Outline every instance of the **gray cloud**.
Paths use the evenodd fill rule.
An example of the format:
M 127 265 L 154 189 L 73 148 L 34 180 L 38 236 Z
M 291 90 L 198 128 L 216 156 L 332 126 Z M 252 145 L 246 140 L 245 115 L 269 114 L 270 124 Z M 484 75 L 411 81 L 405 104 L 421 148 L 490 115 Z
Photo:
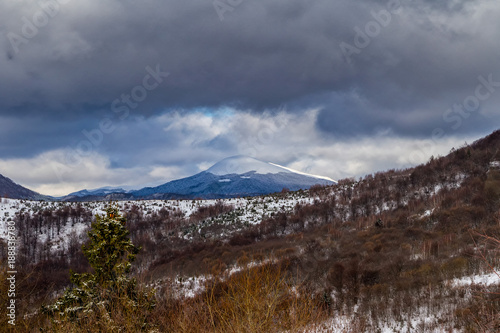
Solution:
M 219 160 L 230 155 L 245 154 L 307 172 L 335 178 L 355 177 L 380 170 L 406 167 L 415 163 L 425 162 L 431 155 L 446 154 L 452 146 L 457 147 L 475 138 L 466 136 L 454 136 L 433 142 L 429 140 L 400 138 L 389 133 L 380 133 L 367 138 L 353 138 L 340 141 L 323 135 L 315 130 L 319 110 L 310 110 L 300 114 L 282 113 L 275 115 L 238 112 L 228 115 L 219 114 L 205 115 L 200 112 L 189 114 L 173 113 L 125 124 L 99 146 L 92 154 L 81 156 L 80 163 L 68 164 L 66 158 L 69 151 L 65 149 L 49 150 L 36 156 L 5 159 L 0 158 L 0 171 L 22 184 L 45 194 L 62 195 L 85 188 L 96 188 L 105 185 L 131 185 L 156 184 L 191 175 L 206 169 Z M 153 134 L 145 135 L 146 129 L 153 130 Z
M 199 109 L 216 110 L 228 108 L 245 120 L 249 113 L 270 121 L 268 114 L 278 114 L 284 104 L 289 117 L 304 115 L 312 109 L 317 110 L 312 131 L 326 142 L 381 135 L 421 139 L 430 137 L 436 128 L 442 129 L 443 136 L 480 135 L 492 130 L 500 119 L 500 87 L 496 87 L 477 109 L 464 115 L 446 111 L 475 93 L 478 77 L 492 75 L 494 83 L 500 81 L 500 69 L 497 65 L 500 52 L 500 2 L 478 0 L 358 0 L 245 0 L 220 16 L 211 1 L 157 0 L 141 1 L 78 1 L 48 0 L 40 2 L 5 0 L 0 6 L 0 159 L 33 158 L 48 151 L 73 149 L 86 138 L 81 131 L 97 129 L 101 120 L 109 118 L 115 127 L 92 151 L 108 159 L 108 168 L 130 168 L 147 165 L 197 168 L 200 163 L 243 150 L 250 137 L 258 135 L 259 127 L 233 123 L 234 131 L 209 132 L 206 126 L 189 126 L 186 121 L 197 122 L 189 115 L 199 115 Z M 158 68 L 169 73 L 154 89 L 143 90 L 145 77 Z M 135 92 L 148 94 L 132 108 L 122 98 Z M 295 160 L 303 160 L 289 151 L 276 162 L 293 164 Z M 310 140 L 311 151 L 318 142 Z
M 11 11 L 3 11 L 4 53 L 0 66 L 8 69 L 2 77 L 1 105 L 4 112 L 34 111 L 34 105 L 38 105 L 37 112 L 63 112 L 69 108 L 76 113 L 97 112 L 142 80 L 146 67 L 158 64 L 172 75 L 160 88 L 152 93 L 141 107 L 156 112 L 172 107 L 215 106 L 229 104 L 258 109 L 292 102 L 296 99 L 329 91 L 338 92 L 356 88 L 377 106 L 395 109 L 411 107 L 426 100 L 441 99 L 467 88 L 476 75 L 497 71 L 491 65 L 500 48 L 494 37 L 498 29 L 498 5 L 480 1 L 403 1 L 398 14 L 391 14 L 391 20 L 359 55 L 353 55 L 351 64 L 347 64 L 339 46 L 342 41 L 354 45 L 355 27 L 365 30 L 366 24 L 374 19 L 371 13 L 387 9 L 387 1 L 302 1 L 298 0 L 246 1 L 224 15 L 225 19 L 221 22 L 211 2 L 191 2 L 171 0 L 142 3 L 117 1 L 70 2 L 60 6 L 58 13 L 27 42 L 17 45 L 19 52 L 15 52 L 5 33 L 12 32 L 22 37 L 23 17 L 33 22 L 33 15 L 42 9 L 35 3 L 9 5 Z

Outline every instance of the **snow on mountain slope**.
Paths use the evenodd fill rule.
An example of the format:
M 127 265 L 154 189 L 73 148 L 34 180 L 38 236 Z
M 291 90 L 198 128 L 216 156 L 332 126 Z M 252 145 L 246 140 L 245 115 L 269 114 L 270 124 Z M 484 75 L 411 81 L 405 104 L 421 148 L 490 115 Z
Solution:
M 337 182 L 329 177 L 321 176 L 298 171 L 290 168 L 285 167 L 272 163 L 269 162 L 269 164 L 280 167 L 281 168 L 291 172 L 294 173 L 305 176 L 313 178 L 321 179 L 337 183 Z
M 106 195 L 112 193 L 121 192 L 125 192 L 122 188 L 118 188 L 104 187 L 106 188 L 101 188 L 97 189 L 89 190 L 86 189 L 68 194 L 68 196 L 85 197 L 83 196 L 94 195 Z
M 327 177 L 316 176 L 293 170 L 279 165 L 261 161 L 257 159 L 241 155 L 227 158 L 217 163 L 205 171 L 189 177 L 172 181 L 159 186 L 145 188 L 130 193 L 134 198 L 149 199 L 193 198 L 214 199 L 264 195 L 281 191 L 285 188 L 294 191 L 301 189 L 307 189 L 314 185 L 331 185 L 337 183 Z
M 275 164 L 261 161 L 257 159 L 241 155 L 227 158 L 215 164 L 207 170 L 192 176 L 171 181 L 160 185 L 143 188 L 131 191 L 125 187 L 113 188 L 102 188 L 95 190 L 82 190 L 61 198 L 64 201 L 122 200 L 137 199 L 187 199 L 200 198 L 207 199 L 228 198 L 263 195 L 282 191 L 284 188 L 294 191 L 302 189 L 308 189 L 314 185 L 332 185 L 337 182 L 327 177 L 313 175 L 298 171 Z
M 293 172 L 290 170 L 288 170 L 278 165 L 274 165 L 270 163 L 264 162 L 257 159 L 246 156 L 238 155 L 240 156 L 235 156 L 226 158 L 217 163 L 205 171 L 216 175 L 243 174 L 254 171 L 258 174 L 262 174 L 286 172 Z
M 293 173 L 314 178 L 322 179 L 334 182 L 334 180 L 328 177 L 318 176 L 298 171 L 276 164 L 259 160 L 248 156 L 239 155 L 224 159 L 214 165 L 206 171 L 215 175 L 241 174 L 245 174 L 253 171 L 257 174 Z

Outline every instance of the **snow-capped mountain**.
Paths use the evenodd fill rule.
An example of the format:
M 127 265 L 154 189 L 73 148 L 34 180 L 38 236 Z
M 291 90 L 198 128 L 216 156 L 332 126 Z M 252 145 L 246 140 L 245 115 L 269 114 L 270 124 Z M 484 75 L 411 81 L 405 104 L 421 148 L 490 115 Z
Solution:
M 289 173 L 293 173 L 298 174 L 312 178 L 326 180 L 335 184 L 335 181 L 328 177 L 314 175 L 298 171 L 276 164 L 259 160 L 248 156 L 239 155 L 224 159 L 214 165 L 205 171 L 216 175 L 239 174 L 244 174 L 250 172 L 254 172 L 257 174 L 266 174 Z
M 5 197 L 15 199 L 32 199 L 30 200 L 48 199 L 48 196 L 44 196 L 40 194 L 15 183 L 9 178 L 5 177 L 0 174 L 0 197 Z
M 314 185 L 333 185 L 335 181 L 327 177 L 313 175 L 297 171 L 275 164 L 258 160 L 247 156 L 233 156 L 225 159 L 217 163 L 207 170 L 190 177 L 172 181 L 156 187 L 150 187 L 130 192 L 136 198 L 160 198 L 165 199 L 176 198 L 225 198 L 241 196 L 254 196 L 278 192 L 286 188 L 293 191 L 301 189 L 307 189 Z
M 56 198 L 42 195 L 23 187 L 0 175 L 0 196 L 19 199 L 77 201 L 137 199 L 185 199 L 202 198 L 206 199 L 227 198 L 263 195 L 282 191 L 284 188 L 294 191 L 301 189 L 307 189 L 314 185 L 331 185 L 337 182 L 327 177 L 320 176 L 304 173 L 275 164 L 258 160 L 247 156 L 235 156 L 224 159 L 208 169 L 193 176 L 168 182 L 159 186 L 147 187 L 138 190 L 128 186 L 110 187 L 102 187 L 97 189 L 77 191 L 62 197 Z
M 95 197 L 97 198 L 106 196 L 115 193 L 127 193 L 130 192 L 121 187 L 116 187 L 106 186 L 108 187 L 103 187 L 95 189 L 89 190 L 86 189 L 71 193 L 65 196 L 58 198 L 64 201 L 69 201 L 81 198 L 86 198 Z
M 125 195 L 127 194 L 145 187 L 157 186 L 158 183 L 150 183 L 148 184 L 144 184 L 141 186 L 132 186 L 128 185 L 118 186 L 107 186 L 94 189 L 86 189 L 70 193 L 70 194 L 57 198 L 58 200 L 65 201 L 80 201 L 99 200 L 108 195 L 108 199 L 119 199 L 122 197 L 131 197 Z
M 85 189 L 80 191 L 69 194 L 69 196 L 76 196 L 81 197 L 89 195 L 105 195 L 113 193 L 118 193 L 127 192 L 127 191 L 120 187 L 103 187 L 97 189 L 89 190 Z

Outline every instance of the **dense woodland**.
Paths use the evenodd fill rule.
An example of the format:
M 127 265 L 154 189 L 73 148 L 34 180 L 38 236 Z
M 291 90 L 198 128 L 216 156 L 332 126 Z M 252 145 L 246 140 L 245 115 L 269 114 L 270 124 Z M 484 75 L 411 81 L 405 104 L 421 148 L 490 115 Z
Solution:
M 452 150 L 444 157 L 433 157 L 425 164 L 414 168 L 374 173 L 361 179 L 343 179 L 337 185 L 326 187 L 316 186 L 302 194 L 316 198 L 312 204 L 297 204 L 293 210 L 265 215 L 259 224 L 239 223 L 234 208 L 223 200 L 206 207 L 201 207 L 189 217 L 174 210 L 145 211 L 141 202 L 127 206 L 122 212 L 133 244 L 141 248 L 130 273 L 144 290 L 155 288 L 156 305 L 153 310 L 128 316 L 116 310 L 106 322 L 90 315 L 80 322 L 55 321 L 46 318 L 38 311 L 41 305 L 50 303 L 69 286 L 69 271 L 90 272 L 90 266 L 80 247 L 89 240 L 74 233 L 67 248 L 52 249 L 39 240 L 54 237 L 68 224 L 86 223 L 89 227 L 94 218 L 86 203 L 52 209 L 20 211 L 13 217 L 18 227 L 19 251 L 17 260 L 20 270 L 17 288 L 19 296 L 17 331 L 39 331 L 42 326 L 46 332 L 75 331 L 91 331 L 92 327 L 111 332 L 206 332 L 321 331 L 328 332 L 328 322 L 342 317 L 349 323 L 344 332 L 374 332 L 386 328 L 425 332 L 494 332 L 500 329 L 500 286 L 453 285 L 454 279 L 491 273 L 500 267 L 500 214 L 500 130 L 485 138 Z M 285 190 L 267 197 L 271 200 L 295 195 Z M 2 277 L 1 303 L 6 304 L 5 281 Z M 407 326 L 414 318 L 431 318 L 416 323 L 417 327 Z M 6 261 L 6 246 L 0 246 L 0 260 Z M 183 290 L 196 284 L 201 284 L 197 292 Z M 0 327 L 7 327 L 6 318 L 0 318 Z

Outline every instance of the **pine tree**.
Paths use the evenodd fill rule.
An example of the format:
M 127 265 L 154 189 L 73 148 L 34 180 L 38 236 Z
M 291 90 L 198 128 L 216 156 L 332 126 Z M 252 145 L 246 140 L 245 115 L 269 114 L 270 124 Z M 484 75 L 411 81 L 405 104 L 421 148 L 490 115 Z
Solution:
M 64 319 L 79 319 L 90 313 L 98 316 L 103 314 L 109 319 L 111 312 L 121 311 L 125 313 L 146 310 L 152 310 L 154 306 L 154 296 L 152 291 L 148 293 L 142 293 L 137 290 L 137 280 L 128 276 L 132 263 L 140 249 L 134 245 L 129 238 L 129 233 L 125 226 L 126 219 L 120 215 L 118 209 L 114 207 L 109 207 L 105 216 L 97 216 L 88 233 L 89 243 L 83 246 L 83 252 L 93 270 L 93 273 L 75 273 L 70 271 L 73 287 L 66 290 L 64 294 L 52 305 L 46 307 L 42 307 L 42 311 L 52 317 L 56 315 Z

